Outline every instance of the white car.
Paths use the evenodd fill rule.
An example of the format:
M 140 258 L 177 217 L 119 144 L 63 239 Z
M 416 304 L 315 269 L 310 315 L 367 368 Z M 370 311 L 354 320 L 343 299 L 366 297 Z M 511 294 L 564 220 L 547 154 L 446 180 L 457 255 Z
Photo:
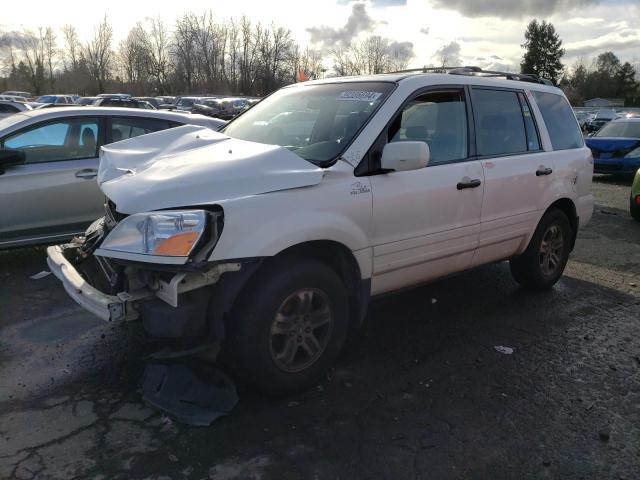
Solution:
M 99 162 L 98 154 L 101 146 L 147 133 L 188 124 L 217 129 L 226 122 L 204 116 L 122 108 L 76 107 L 54 107 L 46 109 L 25 111 L 0 119 L 0 249 L 4 248 L 61 241 L 82 232 L 103 211 L 104 197 L 96 182 Z
M 16 113 L 21 112 L 32 110 L 31 106 L 23 102 L 17 101 L 6 101 L 0 99 L 0 119 Z
M 77 302 L 107 321 L 140 318 L 151 335 L 192 341 L 196 349 L 226 342 L 224 352 L 246 379 L 270 393 L 289 392 L 312 386 L 337 358 L 349 330 L 361 325 L 371 298 L 485 264 L 508 260 L 515 280 L 530 289 L 548 289 L 560 279 L 580 228 L 591 219 L 593 160 L 562 90 L 528 76 L 505 74 L 509 80 L 467 68 L 448 74 L 412 73 L 329 79 L 292 85 L 277 91 L 217 132 L 186 126 L 103 147 L 98 181 L 108 200 L 105 215 L 88 228 L 85 237 L 66 245 L 48 247 L 48 265 Z M 270 120 L 286 112 L 315 112 L 315 121 L 303 123 L 308 131 L 289 136 Z

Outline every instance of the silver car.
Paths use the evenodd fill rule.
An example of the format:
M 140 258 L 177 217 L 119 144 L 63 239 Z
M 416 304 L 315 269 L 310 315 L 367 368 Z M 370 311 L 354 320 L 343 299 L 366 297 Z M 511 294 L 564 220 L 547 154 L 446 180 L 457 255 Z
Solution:
M 141 135 L 183 125 L 199 125 L 214 129 L 220 128 L 226 122 L 201 115 L 184 114 L 164 111 L 92 107 L 55 107 L 49 109 L 25 111 L 0 119 L 0 249 L 28 245 L 48 243 L 68 239 L 84 231 L 91 222 L 102 215 L 104 199 L 95 179 L 98 171 L 100 146 Z

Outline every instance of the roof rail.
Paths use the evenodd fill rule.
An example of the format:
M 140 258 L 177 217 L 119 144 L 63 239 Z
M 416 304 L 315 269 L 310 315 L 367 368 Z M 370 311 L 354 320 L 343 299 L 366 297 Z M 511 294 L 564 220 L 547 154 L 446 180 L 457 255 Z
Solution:
M 510 80 L 521 81 L 554 86 L 551 81 L 533 74 L 528 74 L 485 70 L 476 66 L 464 66 L 462 67 L 431 67 L 417 68 L 397 71 L 388 73 L 445 73 L 453 75 L 461 75 L 487 77 L 501 77 Z

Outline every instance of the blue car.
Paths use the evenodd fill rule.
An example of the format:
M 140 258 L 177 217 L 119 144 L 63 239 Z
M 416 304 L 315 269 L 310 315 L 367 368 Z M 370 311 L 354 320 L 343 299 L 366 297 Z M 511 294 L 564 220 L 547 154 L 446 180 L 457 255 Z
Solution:
M 587 146 L 591 149 L 594 160 L 594 173 L 633 175 L 640 167 L 640 118 L 622 118 L 611 121 L 593 136 L 586 140 Z

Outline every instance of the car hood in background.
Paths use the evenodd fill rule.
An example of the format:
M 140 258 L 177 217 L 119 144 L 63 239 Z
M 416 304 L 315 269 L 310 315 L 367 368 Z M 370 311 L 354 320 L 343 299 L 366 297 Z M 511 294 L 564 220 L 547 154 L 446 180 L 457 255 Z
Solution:
M 109 199 L 115 203 L 118 211 L 127 214 L 166 208 L 206 205 L 227 199 L 319 184 L 325 171 L 284 148 L 235 139 L 203 127 L 193 126 L 183 126 L 118 142 L 102 147 L 98 181 L 102 190 Z
M 592 151 L 602 153 L 619 153 L 622 157 L 636 148 L 640 147 L 640 139 L 626 138 L 593 137 L 586 139 L 586 144 Z

